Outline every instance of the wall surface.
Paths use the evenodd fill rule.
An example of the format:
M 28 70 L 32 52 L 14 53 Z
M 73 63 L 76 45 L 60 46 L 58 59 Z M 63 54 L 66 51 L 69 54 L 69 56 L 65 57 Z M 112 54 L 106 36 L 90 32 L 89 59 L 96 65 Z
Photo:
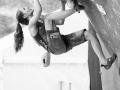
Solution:
M 77 0 L 86 7 L 85 11 L 91 23 L 95 30 L 94 30 L 98 35 L 98 37 L 102 46 L 102 48 L 106 57 L 107 58 L 111 56 L 114 52 L 117 53 L 118 57 L 116 61 L 115 61 L 110 69 L 111 70 L 106 70 L 103 68 L 101 68 L 101 73 L 102 83 L 103 87 L 102 85 L 103 90 L 120 90 L 120 0 L 88 0 Z M 96 73 L 94 75 L 98 73 L 96 71 Z M 94 62 L 93 64 L 95 64 Z M 90 72 L 92 72 L 91 70 Z

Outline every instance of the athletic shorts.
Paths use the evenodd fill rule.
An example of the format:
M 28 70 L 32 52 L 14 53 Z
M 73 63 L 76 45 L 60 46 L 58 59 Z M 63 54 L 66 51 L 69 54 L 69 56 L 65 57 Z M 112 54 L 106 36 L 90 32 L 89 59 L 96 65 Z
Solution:
M 56 29 L 58 30 L 50 30 L 46 32 L 47 36 L 48 45 L 49 49 L 50 52 L 57 55 L 60 54 L 67 52 L 73 48 L 74 47 L 83 43 L 87 41 L 85 38 L 84 33 L 86 30 L 87 29 L 77 31 L 73 33 L 66 35 L 61 35 L 59 31 L 59 28 Z
M 67 35 L 62 35 L 63 40 L 64 40 L 66 47 L 66 52 L 67 52 L 72 49 L 72 48 L 81 44 L 87 41 L 85 38 L 84 33 L 86 30 L 87 29 L 82 29 L 84 30 L 80 30 Z
M 46 31 L 47 38 L 48 46 L 50 52 L 57 55 L 60 54 L 67 52 L 66 51 L 66 46 L 64 41 L 59 31 L 59 28 L 56 29 L 58 30 L 52 30 Z

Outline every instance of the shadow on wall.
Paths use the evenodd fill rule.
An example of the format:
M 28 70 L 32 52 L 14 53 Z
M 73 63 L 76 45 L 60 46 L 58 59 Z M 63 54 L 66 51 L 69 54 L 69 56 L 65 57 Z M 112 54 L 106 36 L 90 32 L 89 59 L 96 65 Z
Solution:
M 119 59 L 116 63 L 117 65 L 115 66 L 119 66 L 118 67 L 119 72 L 118 70 L 119 73 L 119 77 L 120 75 L 120 61 Z
M 119 77 L 120 75 L 120 66 L 119 68 Z
M 33 8 L 32 3 L 31 5 L 32 1 L 33 0 L 0 0 L 0 38 L 2 38 L 7 35 L 13 32 L 14 32 L 14 31 L 16 27 L 16 11 L 19 9 L 17 8 L 25 7 L 29 7 Z M 41 6 L 42 4 L 42 9 L 44 13 L 49 13 L 58 9 L 59 9 L 60 4 L 59 3 L 58 4 L 59 0 L 40 0 Z

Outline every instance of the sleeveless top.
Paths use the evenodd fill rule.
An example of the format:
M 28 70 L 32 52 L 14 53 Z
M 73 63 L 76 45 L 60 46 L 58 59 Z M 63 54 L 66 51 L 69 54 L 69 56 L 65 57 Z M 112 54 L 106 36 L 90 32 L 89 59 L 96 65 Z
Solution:
M 35 40 L 37 44 L 43 47 L 44 49 L 48 51 L 48 46 L 46 32 L 44 24 L 44 21 L 42 20 L 38 20 L 38 23 L 37 21 L 36 25 L 38 29 L 38 30 L 37 34 L 32 38 Z

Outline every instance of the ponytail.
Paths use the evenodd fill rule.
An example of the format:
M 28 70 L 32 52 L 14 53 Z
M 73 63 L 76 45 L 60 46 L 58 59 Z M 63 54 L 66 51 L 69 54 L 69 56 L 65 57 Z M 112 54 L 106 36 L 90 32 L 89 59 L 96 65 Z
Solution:
M 19 52 L 17 51 L 21 50 L 22 45 L 23 47 L 24 38 L 22 28 L 20 24 L 18 22 L 17 26 L 16 31 L 14 35 L 15 44 L 14 47 L 16 52 Z

